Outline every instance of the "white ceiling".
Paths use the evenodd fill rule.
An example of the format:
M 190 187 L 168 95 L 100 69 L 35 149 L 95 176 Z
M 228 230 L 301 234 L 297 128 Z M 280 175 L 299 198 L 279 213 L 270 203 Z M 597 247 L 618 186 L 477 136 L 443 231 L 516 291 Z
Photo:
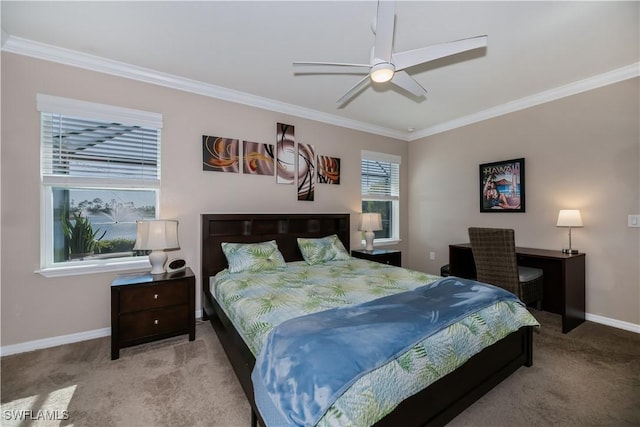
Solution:
M 570 2 L 398 1 L 396 7 L 395 52 L 480 35 L 488 35 L 487 47 L 406 70 L 430 93 L 426 99 L 416 99 L 389 85 L 368 88 L 341 109 L 335 101 L 362 77 L 357 75 L 293 75 L 292 61 L 368 62 L 374 40 L 371 29 L 376 13 L 376 1 L 267 1 L 77 2 L 1 2 L 3 50 L 59 61 L 280 111 L 408 140 L 622 79 L 638 76 L 640 2 Z

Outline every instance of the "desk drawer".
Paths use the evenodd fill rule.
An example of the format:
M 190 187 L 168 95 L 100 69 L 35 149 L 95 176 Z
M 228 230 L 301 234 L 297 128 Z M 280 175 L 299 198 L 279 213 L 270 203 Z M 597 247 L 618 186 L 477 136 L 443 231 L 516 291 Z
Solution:
M 126 313 L 183 304 L 188 303 L 188 283 L 181 280 L 174 281 L 161 284 L 146 286 L 139 286 L 125 287 L 120 290 L 120 313 Z
M 186 334 L 189 324 L 189 311 L 187 305 L 154 310 L 125 314 L 120 317 L 120 339 L 124 342 L 135 339 L 166 333 L 184 331 Z

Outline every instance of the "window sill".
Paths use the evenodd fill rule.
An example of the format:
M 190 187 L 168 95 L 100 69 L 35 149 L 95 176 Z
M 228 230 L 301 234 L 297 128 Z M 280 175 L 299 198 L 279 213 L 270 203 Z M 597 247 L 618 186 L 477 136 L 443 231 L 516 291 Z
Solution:
M 48 267 L 37 270 L 35 272 L 47 278 L 89 274 L 109 272 L 120 271 L 135 270 L 150 269 L 151 267 L 147 256 L 143 257 L 136 257 L 136 260 L 120 260 L 88 262 L 78 265 L 54 267 Z
M 387 246 L 396 245 L 401 243 L 401 239 L 375 239 L 373 243 L 374 248 L 376 247 L 383 246 Z M 365 240 L 361 240 L 362 249 L 363 248 L 367 245 L 366 244 Z

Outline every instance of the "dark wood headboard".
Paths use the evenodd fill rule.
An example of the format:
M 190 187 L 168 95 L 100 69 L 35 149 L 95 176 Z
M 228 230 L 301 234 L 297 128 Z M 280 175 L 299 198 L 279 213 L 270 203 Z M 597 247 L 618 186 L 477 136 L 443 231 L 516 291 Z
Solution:
M 287 262 L 303 260 L 297 244 L 297 237 L 314 238 L 336 234 L 343 243 L 346 249 L 350 250 L 350 214 L 202 214 L 201 264 L 202 268 L 201 282 L 208 285 L 208 278 L 227 267 L 227 262 L 221 248 L 221 242 L 230 242 L 249 243 L 276 240 L 279 249 Z

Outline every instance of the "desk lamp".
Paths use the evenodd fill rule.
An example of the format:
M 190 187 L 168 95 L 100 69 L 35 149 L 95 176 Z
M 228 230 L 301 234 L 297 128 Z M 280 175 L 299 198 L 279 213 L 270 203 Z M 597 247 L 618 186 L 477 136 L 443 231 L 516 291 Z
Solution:
M 556 226 L 559 227 L 569 227 L 569 248 L 562 249 L 562 252 L 566 254 L 577 254 L 580 252 L 577 250 L 572 248 L 571 237 L 571 229 L 575 227 L 583 227 L 580 211 L 578 210 L 560 210 Z

